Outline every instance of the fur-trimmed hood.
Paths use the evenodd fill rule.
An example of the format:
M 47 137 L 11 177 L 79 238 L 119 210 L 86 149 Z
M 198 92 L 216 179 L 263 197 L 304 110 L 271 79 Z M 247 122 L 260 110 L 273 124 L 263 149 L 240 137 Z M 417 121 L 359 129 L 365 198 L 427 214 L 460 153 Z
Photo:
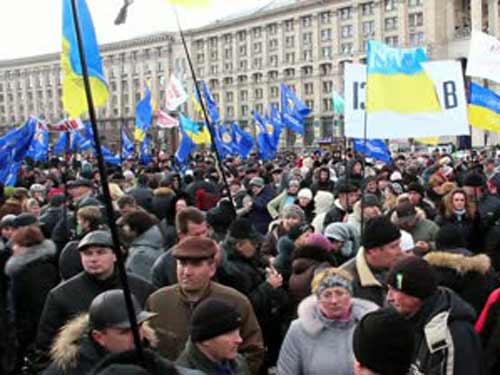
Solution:
M 303 329 L 311 336 L 316 336 L 323 330 L 328 328 L 326 323 L 327 319 L 322 320 L 318 315 L 317 308 L 319 302 L 315 295 L 311 295 L 303 300 L 299 305 L 298 310 L 298 319 L 301 321 Z M 374 303 L 370 301 L 356 298 L 352 298 L 351 301 L 352 304 L 350 318 L 348 321 L 333 321 L 335 320 L 327 321 L 331 324 L 338 325 L 339 329 L 344 326 L 347 328 L 360 321 L 363 316 L 367 313 L 378 309 L 378 306 Z
M 50 352 L 50 357 L 57 367 L 66 370 L 77 366 L 83 345 L 86 340 L 91 340 L 88 334 L 90 332 L 89 319 L 89 315 L 85 313 L 74 318 L 62 327 L 55 339 Z M 157 336 L 154 331 L 146 321 L 143 326 L 144 337 L 152 347 L 156 347 L 158 342 Z
M 20 271 L 24 267 L 33 262 L 37 261 L 41 259 L 50 258 L 56 255 L 56 247 L 53 241 L 49 240 L 44 240 L 43 242 L 37 245 L 27 248 L 25 252 L 19 255 L 12 256 L 6 264 L 5 269 L 5 275 L 10 276 Z
M 472 255 L 470 256 L 462 254 L 440 251 L 434 251 L 425 255 L 424 258 L 429 264 L 436 267 L 453 269 L 458 273 L 462 275 L 471 272 L 475 272 L 485 275 L 491 270 L 491 261 L 489 257 L 484 254 Z

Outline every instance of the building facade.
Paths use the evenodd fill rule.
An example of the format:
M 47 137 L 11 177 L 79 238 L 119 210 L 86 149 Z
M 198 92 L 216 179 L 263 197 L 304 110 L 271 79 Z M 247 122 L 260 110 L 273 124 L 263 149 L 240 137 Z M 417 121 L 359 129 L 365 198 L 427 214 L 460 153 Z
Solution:
M 425 46 L 432 59 L 465 59 L 468 53 L 468 43 L 472 27 L 484 30 L 495 36 L 500 37 L 500 21 L 498 0 L 276 0 L 255 11 L 219 20 L 202 28 L 186 30 L 185 35 L 196 77 L 208 83 L 219 106 L 222 118 L 228 121 L 236 120 L 244 126 L 253 127 L 252 110 L 265 112 L 269 103 L 279 104 L 279 84 L 284 81 L 312 110 L 303 139 L 296 139 L 290 134 L 282 138 L 285 144 L 313 145 L 316 140 L 342 134 L 342 129 L 334 119 L 331 99 L 333 90 L 343 93 L 343 71 L 346 63 L 366 61 L 366 40 L 376 39 L 397 47 Z M 116 43 L 102 45 L 101 50 L 105 73 L 110 89 L 110 97 L 106 106 L 98 111 L 98 120 L 104 128 L 104 137 L 117 140 L 121 123 L 133 127 L 135 103 L 140 99 L 145 83 L 149 85 L 160 106 L 164 99 L 162 86 L 172 71 L 185 82 L 188 92 L 193 93 L 193 82 L 185 52 L 178 33 L 162 33 Z M 41 115 L 51 121 L 56 121 L 64 117 L 61 101 L 61 79 L 59 53 L 0 62 L 0 128 L 22 123 L 30 114 Z M 196 118 L 191 101 L 181 109 Z M 474 144 L 483 141 L 484 132 L 474 132 Z M 496 141 L 492 134 L 489 142 Z

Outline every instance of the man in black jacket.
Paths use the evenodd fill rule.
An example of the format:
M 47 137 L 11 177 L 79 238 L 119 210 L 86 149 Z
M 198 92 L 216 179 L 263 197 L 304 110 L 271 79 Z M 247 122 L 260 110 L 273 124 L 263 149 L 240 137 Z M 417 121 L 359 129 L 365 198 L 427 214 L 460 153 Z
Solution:
M 389 287 L 387 298 L 397 311 L 410 321 L 414 329 L 414 341 L 415 345 L 410 374 L 443 375 L 447 374 L 460 375 L 478 375 L 483 374 L 483 369 L 481 347 L 479 339 L 474 330 L 475 313 L 472 307 L 465 302 L 454 292 L 448 289 L 438 288 L 436 278 L 430 265 L 425 260 L 412 256 L 400 260 L 391 268 L 387 280 Z
M 113 245 L 110 233 L 105 231 L 98 230 L 89 233 L 78 244 L 84 271 L 54 288 L 48 294 L 39 324 L 36 343 L 37 349 L 42 356 L 48 352 L 59 329 L 72 318 L 81 313 L 87 311 L 93 299 L 99 294 L 111 289 L 123 289 L 115 266 L 116 258 L 112 249 Z M 139 277 L 129 274 L 128 278 L 131 291 L 139 301 L 140 305 L 144 306 L 145 301 L 154 290 L 153 286 Z

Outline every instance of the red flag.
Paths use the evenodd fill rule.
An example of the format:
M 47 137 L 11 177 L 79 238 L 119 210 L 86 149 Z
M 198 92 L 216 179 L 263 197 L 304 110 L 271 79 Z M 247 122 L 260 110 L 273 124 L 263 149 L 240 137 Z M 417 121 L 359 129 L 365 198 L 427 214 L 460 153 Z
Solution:
M 161 128 L 172 128 L 177 127 L 179 126 L 179 122 L 178 120 L 167 113 L 163 111 L 159 110 L 157 116 L 157 125 Z

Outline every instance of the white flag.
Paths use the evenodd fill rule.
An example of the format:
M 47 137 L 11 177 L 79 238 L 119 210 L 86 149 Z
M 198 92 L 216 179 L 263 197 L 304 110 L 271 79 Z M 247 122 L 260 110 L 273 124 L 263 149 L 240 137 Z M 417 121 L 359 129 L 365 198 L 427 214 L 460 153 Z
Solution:
M 421 64 L 433 82 L 442 108 L 441 112 L 417 113 L 409 114 L 390 111 L 377 112 L 368 114 L 366 134 L 368 139 L 378 138 L 387 139 L 393 139 L 415 137 L 461 135 L 469 134 L 467 109 L 461 65 L 458 61 L 434 61 Z M 366 65 L 358 64 L 347 64 L 345 71 L 345 133 L 346 137 L 364 138 L 366 91 Z
M 185 90 L 181 82 L 172 74 L 166 86 L 165 91 L 165 105 L 166 109 L 170 111 L 174 111 L 188 99 L 188 95 Z
M 78 118 L 79 119 L 66 119 L 62 120 L 55 124 L 47 124 L 47 127 L 49 131 L 54 132 L 59 132 L 75 130 L 80 130 L 84 129 L 84 125 L 82 121 Z
M 468 60 L 467 64 L 466 75 L 471 76 L 489 79 L 500 83 L 500 41 L 492 36 L 479 31 L 472 31 Z
M 178 127 L 179 125 L 179 121 L 175 118 L 171 116 L 167 113 L 163 111 L 159 110 L 157 116 L 157 125 L 161 128 L 171 128 Z

